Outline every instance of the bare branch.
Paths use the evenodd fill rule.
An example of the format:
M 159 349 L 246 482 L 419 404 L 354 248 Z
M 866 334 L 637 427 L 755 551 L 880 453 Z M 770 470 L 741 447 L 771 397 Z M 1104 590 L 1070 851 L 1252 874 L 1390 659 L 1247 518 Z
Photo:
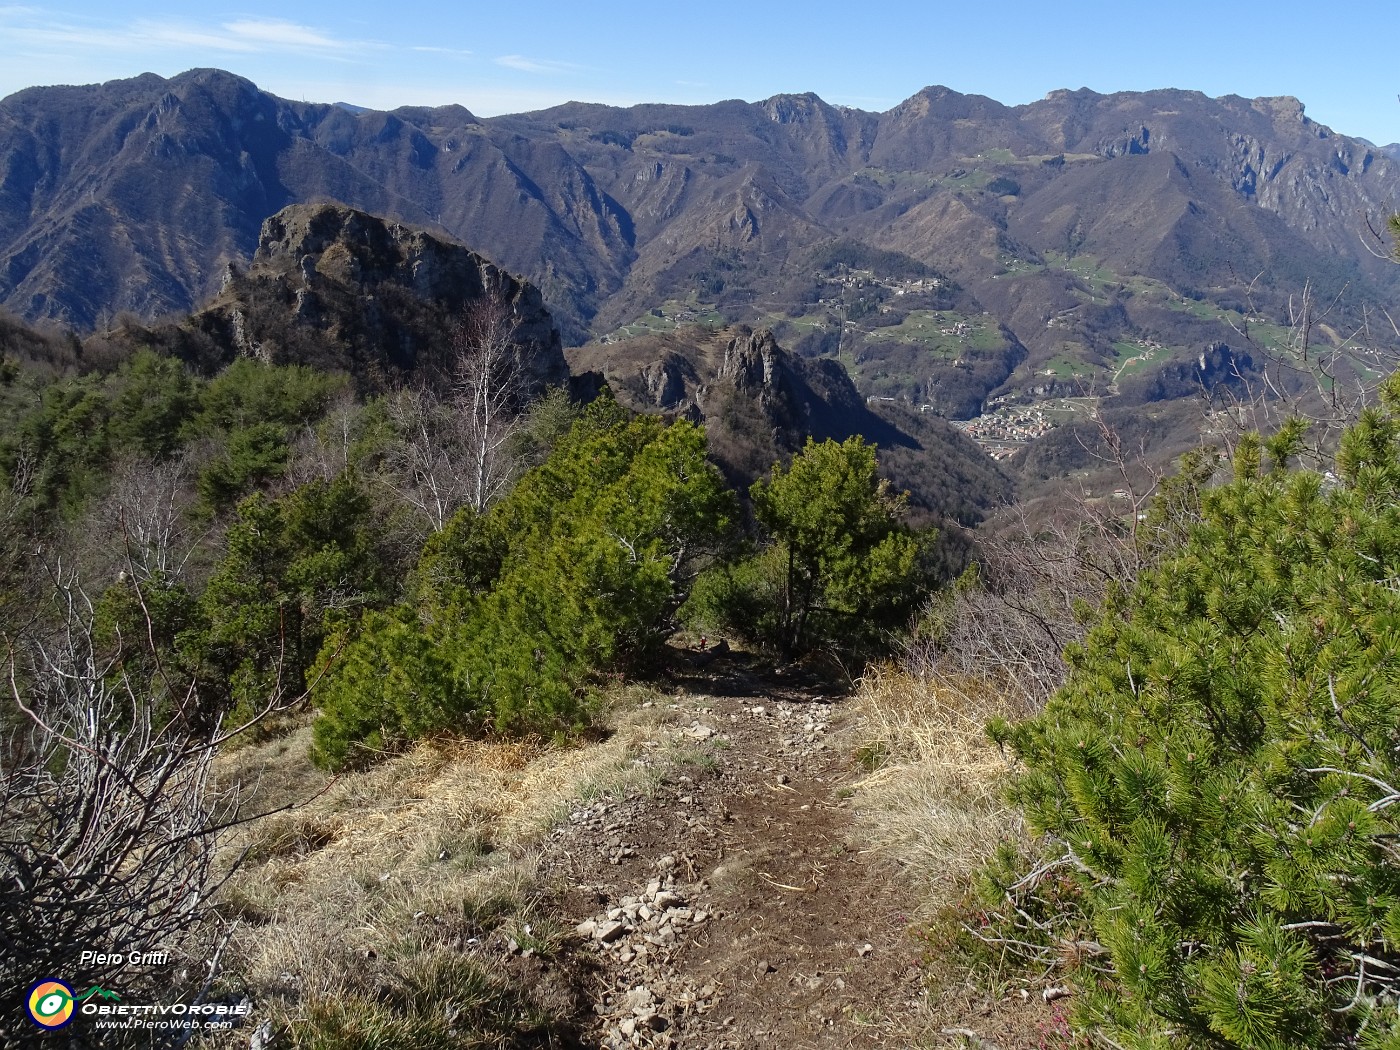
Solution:
M 511 452 L 521 425 L 521 411 L 532 392 L 516 336 L 518 321 L 509 305 L 496 296 L 489 296 L 469 311 L 453 335 L 454 356 L 446 376 L 446 394 L 427 386 L 399 392 L 390 402 L 390 413 L 401 438 L 389 456 L 395 492 L 422 514 L 431 530 L 439 531 L 460 506 L 469 505 L 480 513 L 503 494 L 518 473 L 519 463 Z
M 289 701 L 278 690 L 252 720 L 232 730 L 191 731 L 188 721 L 159 714 L 155 697 L 142 691 L 121 666 L 103 657 L 93 634 L 93 606 L 69 570 L 58 564 L 49 569 L 62 619 L 54 640 L 6 638 L 5 670 L 12 711 L 22 717 L 0 757 L 0 906 L 7 919 L 0 929 L 0 995 L 17 997 L 34 974 L 61 974 L 75 981 L 102 984 L 113 976 L 114 966 L 81 961 L 82 952 L 100 948 L 106 957 L 179 949 L 196 930 L 218 885 L 212 873 L 220 832 L 241 820 L 235 805 L 218 818 L 210 786 L 213 760 L 220 744 L 276 711 L 304 699 L 305 693 Z M 148 614 L 146 644 L 154 645 Z M 193 693 L 182 702 L 198 704 Z

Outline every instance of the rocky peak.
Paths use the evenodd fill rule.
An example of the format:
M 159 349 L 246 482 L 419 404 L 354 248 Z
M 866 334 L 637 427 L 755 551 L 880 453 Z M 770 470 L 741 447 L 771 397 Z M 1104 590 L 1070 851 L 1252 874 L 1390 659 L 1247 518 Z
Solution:
M 749 394 L 776 393 L 781 391 L 788 364 L 787 354 L 779 347 L 771 331 L 765 328 L 755 332 L 741 328 L 739 334 L 729 340 L 717 375 L 718 381 L 730 384 L 740 391 Z
M 1306 124 L 1311 123 L 1305 115 L 1305 105 L 1294 96 L 1272 96 L 1270 97 L 1260 97 L 1250 100 L 1253 108 L 1277 122 Z
M 461 245 L 441 240 L 419 228 L 393 222 L 339 204 L 289 206 L 264 222 L 253 264 L 277 267 L 283 258 L 298 263 L 311 256 L 320 275 L 335 280 L 361 282 L 370 286 L 388 281 L 405 285 L 425 297 L 460 303 L 494 291 L 513 300 L 534 290 Z
M 358 375 L 403 373 L 450 352 L 451 333 L 477 306 L 493 296 L 508 308 L 520 364 L 536 384 L 558 384 L 569 378 L 559 335 L 537 289 L 461 245 L 445 241 L 423 230 L 338 204 L 290 206 L 264 221 L 253 262 L 245 275 L 231 270 L 211 311 L 231 319 L 239 353 L 256 344 L 273 360 L 311 358 L 324 365 L 347 368 Z
M 822 114 L 825 104 L 814 92 L 799 94 L 784 94 L 773 96 L 760 104 L 770 120 L 780 124 L 805 124 Z

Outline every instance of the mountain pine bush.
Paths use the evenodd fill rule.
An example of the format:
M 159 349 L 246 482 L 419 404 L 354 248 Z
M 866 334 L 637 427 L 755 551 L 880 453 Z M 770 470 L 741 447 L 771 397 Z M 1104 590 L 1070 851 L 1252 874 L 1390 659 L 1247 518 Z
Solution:
M 1334 475 L 1286 468 L 1303 430 L 1293 423 L 1267 442 L 1247 441 L 1236 454 L 1234 481 L 1201 494 L 1201 519 L 1174 553 L 1110 599 L 1082 645 L 1069 647 L 1069 679 L 1039 716 L 1016 725 L 994 724 L 991 732 L 1024 763 L 1012 793 L 1047 846 L 1031 876 L 988 871 L 994 908 L 1021 927 L 1005 939 L 1036 943 L 1075 961 L 1076 1021 L 1114 1047 L 1400 1046 L 1400 449 L 1400 382 L 1390 381 L 1378 409 L 1369 409 L 1341 441 Z M 1076 914 L 1048 917 L 1039 906 L 1052 894 Z
M 675 626 L 674 617 L 699 566 L 723 544 L 738 514 L 735 501 L 716 468 L 705 459 L 705 431 L 684 420 L 669 425 L 655 417 L 630 417 L 609 399 L 593 403 L 542 464 L 524 474 L 513 491 L 482 516 L 466 507 L 428 542 L 411 581 L 412 602 L 387 613 L 370 613 L 327 641 L 314 668 L 330 667 L 320 691 L 321 714 L 315 725 L 315 757 L 335 768 L 398 742 L 437 731 L 561 734 L 580 729 L 589 719 L 600 673 L 620 672 L 651 660 Z
M 915 536 L 902 523 L 908 496 L 894 493 L 888 481 L 879 478 L 875 448 L 856 435 L 842 442 L 809 440 L 787 465 L 775 464 L 769 479 L 761 479 L 750 488 L 755 516 L 774 542 L 754 557 L 737 564 L 717 566 L 699 580 L 686 614 L 693 627 L 728 633 L 793 657 L 825 645 L 856 654 L 878 651 L 891 633 L 904 625 L 927 590 L 931 574 L 921 555 L 931 547 L 932 535 Z

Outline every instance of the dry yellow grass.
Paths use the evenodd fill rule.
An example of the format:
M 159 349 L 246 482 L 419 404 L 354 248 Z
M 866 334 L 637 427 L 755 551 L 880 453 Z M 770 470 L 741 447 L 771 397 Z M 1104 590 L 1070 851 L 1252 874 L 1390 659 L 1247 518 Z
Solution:
M 240 749 L 221 763 L 218 775 L 225 791 L 241 783 L 246 805 L 256 811 L 322 791 L 310 803 L 253 822 L 230 845 L 230 858 L 247 848 L 246 860 L 222 892 L 223 912 L 236 922 L 227 953 L 229 985 L 247 987 L 264 1006 L 258 1015 L 291 1025 L 319 1003 L 373 994 L 439 953 L 458 953 L 501 926 L 545 951 L 552 933 L 533 910 L 540 890 L 535 842 L 580 797 L 616 791 L 653 773 L 633 760 L 658 735 L 659 708 L 642 711 L 628 705 L 607 740 L 569 749 L 532 742 L 429 740 L 368 770 L 328 780 L 308 762 L 309 726 L 277 740 Z
M 947 932 L 959 923 L 973 875 L 1005 840 L 1029 841 L 1021 816 L 1004 802 L 1002 793 L 1014 765 L 987 736 L 984 727 L 992 717 L 1024 718 L 1024 699 L 998 691 L 992 683 L 919 675 L 887 667 L 868 670 L 854 697 L 857 755 L 870 771 L 855 785 L 860 844 L 898 862 L 914 926 Z M 963 1045 L 1011 1046 L 1044 1045 L 1042 1001 L 1031 995 L 1029 1005 L 1013 994 L 1008 998 L 1000 976 L 989 975 L 955 953 L 933 953 L 925 958 L 928 993 L 908 1015 L 887 1020 L 890 1038 L 912 1047 Z M 982 1036 L 966 1041 L 947 1033 L 974 1030 Z
M 1001 797 L 1011 766 L 1006 756 L 987 738 L 984 727 L 992 717 L 1018 714 L 997 691 L 977 684 L 961 685 L 945 679 L 920 677 L 888 668 L 874 668 L 863 678 L 854 701 L 858 717 L 858 755 L 871 772 L 855 785 L 865 844 L 899 861 L 913 881 L 920 913 L 927 917 L 961 895 L 974 871 L 989 857 L 999 842 L 1025 834 L 1019 816 Z

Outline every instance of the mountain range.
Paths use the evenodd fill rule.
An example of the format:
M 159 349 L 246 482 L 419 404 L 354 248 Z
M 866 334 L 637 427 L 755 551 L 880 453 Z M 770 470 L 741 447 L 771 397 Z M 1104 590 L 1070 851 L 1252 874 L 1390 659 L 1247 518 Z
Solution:
M 1338 134 L 1308 118 L 1296 98 L 1214 98 L 1184 90 L 1107 94 L 1062 90 L 1023 107 L 931 86 L 882 114 L 830 105 L 810 93 L 702 106 L 569 104 L 538 112 L 481 119 L 460 106 L 372 111 L 283 100 L 226 71 L 196 70 L 166 80 L 151 74 L 101 85 L 26 89 L 0 102 L 0 304 L 24 319 L 87 331 L 109 327 L 124 311 L 141 320 L 183 315 L 215 299 L 255 255 L 264 221 L 290 203 L 334 201 L 454 239 L 538 287 L 568 346 L 678 333 L 741 323 L 769 331 L 798 357 L 839 361 L 864 394 L 963 421 L 1001 416 L 1016 434 L 1015 412 L 1038 405 L 1052 424 L 1072 417 L 1087 392 L 1141 405 L 1181 395 L 1177 376 L 1220 346 L 1231 361 L 1296 357 L 1300 335 L 1348 355 L 1355 376 L 1400 339 L 1375 321 L 1400 290 L 1400 273 L 1368 231 L 1400 202 L 1400 163 L 1392 150 Z

